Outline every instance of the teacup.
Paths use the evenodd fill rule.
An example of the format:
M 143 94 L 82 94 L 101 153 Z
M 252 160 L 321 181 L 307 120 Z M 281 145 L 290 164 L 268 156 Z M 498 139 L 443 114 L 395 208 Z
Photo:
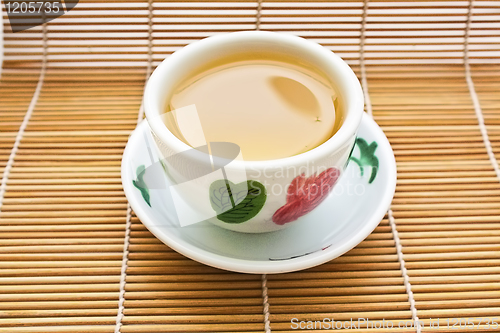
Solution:
M 357 77 L 346 63 L 332 52 L 316 43 L 291 35 L 259 31 L 245 31 L 213 36 L 191 44 L 176 52 L 163 61 L 152 74 L 145 89 L 144 104 L 146 117 L 159 153 L 163 158 L 164 168 L 173 185 L 170 189 L 181 225 L 187 225 L 206 220 L 220 227 L 239 232 L 258 233 L 280 230 L 294 223 L 300 223 L 302 218 L 317 207 L 328 195 L 345 169 L 354 145 L 357 131 L 363 114 L 363 94 Z M 206 145 L 194 149 L 179 139 L 168 129 L 163 120 L 168 101 L 178 84 L 219 59 L 247 51 L 252 52 L 271 52 L 288 57 L 292 55 L 304 63 L 315 65 L 334 85 L 337 93 L 343 104 L 343 117 L 341 126 L 331 138 L 315 148 L 300 154 L 284 158 L 260 161 L 244 161 L 237 146 L 219 143 L 210 143 L 211 151 Z M 214 156 L 213 152 L 218 149 L 224 153 Z M 184 112 L 193 115 L 195 108 Z

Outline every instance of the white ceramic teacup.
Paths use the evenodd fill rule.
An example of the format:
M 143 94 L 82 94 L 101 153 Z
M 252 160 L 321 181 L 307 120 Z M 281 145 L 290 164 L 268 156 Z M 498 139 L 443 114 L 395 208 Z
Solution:
M 221 227 L 235 231 L 257 233 L 279 230 L 298 220 L 319 205 L 328 194 L 345 168 L 354 145 L 357 131 L 363 112 L 363 94 L 357 77 L 346 63 L 332 52 L 316 43 L 292 35 L 258 31 L 246 31 L 214 36 L 191 44 L 176 52 L 163 61 L 153 73 L 146 87 L 144 99 L 145 113 L 159 152 L 163 156 L 165 169 L 175 186 L 170 189 L 172 194 L 181 225 L 207 220 Z M 177 85 L 222 58 L 242 53 L 259 51 L 290 56 L 321 70 L 322 74 L 332 83 L 342 103 L 344 119 L 340 128 L 330 139 L 317 147 L 301 154 L 280 159 L 260 161 L 244 161 L 238 153 L 226 158 L 208 159 L 208 151 L 196 150 L 177 138 L 162 121 L 168 101 Z

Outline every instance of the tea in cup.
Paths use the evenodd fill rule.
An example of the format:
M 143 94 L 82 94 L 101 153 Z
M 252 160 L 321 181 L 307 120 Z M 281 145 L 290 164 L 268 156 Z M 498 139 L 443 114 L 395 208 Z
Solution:
M 345 168 L 352 149 L 363 112 L 363 96 L 358 79 L 346 63 L 332 52 L 316 43 L 291 35 L 259 31 L 250 31 L 218 35 L 193 43 L 176 52 L 163 61 L 153 73 L 145 89 L 144 104 L 146 117 L 166 171 L 173 185 L 169 189 L 172 195 L 181 226 L 206 221 L 230 230 L 255 233 L 275 231 L 296 223 L 320 204 L 332 190 Z

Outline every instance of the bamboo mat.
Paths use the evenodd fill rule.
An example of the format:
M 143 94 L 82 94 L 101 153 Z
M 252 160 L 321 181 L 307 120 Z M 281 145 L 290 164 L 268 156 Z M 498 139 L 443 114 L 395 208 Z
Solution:
M 485 318 L 500 318 L 500 136 L 500 3 L 496 1 L 396 1 L 234 2 L 110 1 L 84 0 L 70 12 L 42 26 L 13 34 L 4 11 L 5 54 L 0 83 L 0 172 L 3 181 L 0 196 L 0 332 L 295 332 L 290 319 L 315 321 L 328 317 L 343 321 L 366 319 L 425 323 L 423 328 L 379 329 L 358 325 L 358 332 L 500 332 L 500 328 L 484 326 Z M 174 252 L 150 234 L 129 208 L 121 187 L 119 162 L 128 137 L 141 117 L 141 101 L 144 84 L 152 69 L 172 52 L 193 41 L 218 33 L 258 29 L 293 33 L 318 42 L 338 53 L 349 63 L 362 81 L 367 99 L 366 109 L 384 130 L 394 149 L 398 167 L 398 184 L 391 210 L 372 234 L 356 248 L 329 263 L 300 272 L 267 276 L 230 273 L 196 263 Z M 470 318 L 475 327 L 446 327 L 445 320 L 452 318 Z M 441 318 L 440 329 L 428 327 L 435 318 Z

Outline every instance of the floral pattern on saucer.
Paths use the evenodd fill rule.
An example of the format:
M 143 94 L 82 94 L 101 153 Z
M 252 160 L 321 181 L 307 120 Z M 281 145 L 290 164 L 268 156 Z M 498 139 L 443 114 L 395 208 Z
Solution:
M 256 216 L 260 211 L 266 202 L 267 194 L 265 186 L 258 181 L 252 180 L 238 184 L 234 184 L 224 178 L 211 183 L 209 196 L 210 204 L 216 213 L 219 220 L 228 223 L 237 224 L 245 222 Z M 317 176 L 306 177 L 302 174 L 294 178 L 288 188 L 286 203 L 273 214 L 272 221 L 280 226 L 294 221 L 313 210 L 324 200 L 336 183 L 340 175 L 340 171 L 336 168 L 329 168 Z M 360 167 L 360 176 L 364 176 L 365 167 L 370 167 L 371 173 L 368 181 L 369 185 L 375 180 L 378 170 L 379 162 L 375 154 L 378 144 L 374 141 L 368 144 L 366 140 L 358 137 L 350 153 L 349 161 L 355 162 Z M 136 180 L 132 180 L 133 185 L 139 190 L 146 203 L 151 207 L 150 192 L 143 178 L 147 169 L 141 164 L 136 170 Z M 359 147 L 360 157 L 352 156 L 355 147 Z M 162 167 L 167 174 L 166 166 L 162 163 Z M 231 193 L 231 188 L 236 189 L 236 193 Z
M 364 167 L 371 167 L 371 174 L 368 183 L 371 184 L 376 178 L 379 166 L 379 160 L 375 155 L 375 151 L 379 145 L 374 141 L 368 145 L 367 141 L 362 138 L 356 138 L 356 145 L 359 149 L 360 153 L 359 157 L 350 156 L 349 160 L 351 160 L 356 163 L 359 167 L 361 176 L 364 176 Z
M 278 223 L 287 223 L 295 220 L 315 208 L 326 196 L 329 191 L 322 197 L 318 199 L 319 202 L 303 199 L 304 195 L 309 192 L 312 184 L 315 184 L 317 179 L 325 179 L 325 177 L 321 177 L 323 173 L 316 177 L 312 176 L 306 179 L 303 174 L 295 178 L 290 185 L 287 197 L 287 203 L 276 212 L 273 217 L 273 222 Z M 375 155 L 375 151 L 378 145 L 374 140 L 370 145 L 362 138 L 357 138 L 356 143 L 350 153 L 349 161 L 355 162 L 360 167 L 360 176 L 364 177 L 364 167 L 371 167 L 371 174 L 368 183 L 370 184 L 375 180 L 378 170 L 379 163 L 378 159 Z M 272 261 L 277 261 L 290 260 L 325 250 L 331 246 L 331 244 L 318 250 L 286 258 L 268 258 Z M 359 158 L 351 156 L 356 146 L 360 149 L 360 154 Z M 332 176 L 330 182 L 333 180 L 330 189 L 336 182 Z M 301 195 L 297 195 L 298 192 L 302 192 Z M 301 206 L 305 204 L 306 208 Z M 306 188 L 305 191 L 300 189 Z
M 132 180 L 133 185 L 138 189 L 139 189 L 143 198 L 147 204 L 151 207 L 149 190 L 144 180 L 143 179 L 146 169 L 144 165 L 140 165 L 136 170 L 137 178 L 136 180 Z
M 302 174 L 294 178 L 288 188 L 286 200 L 286 204 L 277 210 L 272 217 L 272 221 L 280 226 L 296 220 L 300 217 L 310 212 L 320 204 L 328 195 L 337 181 L 340 175 L 340 170 L 336 168 L 329 168 L 317 176 L 315 175 L 308 177 Z
M 247 221 L 256 216 L 264 206 L 267 196 L 266 190 L 264 185 L 257 181 L 251 180 L 237 184 L 225 179 L 221 179 L 213 182 L 210 186 L 209 192 L 210 203 L 212 207 L 217 214 L 217 218 L 222 221 L 228 223 L 242 223 Z

